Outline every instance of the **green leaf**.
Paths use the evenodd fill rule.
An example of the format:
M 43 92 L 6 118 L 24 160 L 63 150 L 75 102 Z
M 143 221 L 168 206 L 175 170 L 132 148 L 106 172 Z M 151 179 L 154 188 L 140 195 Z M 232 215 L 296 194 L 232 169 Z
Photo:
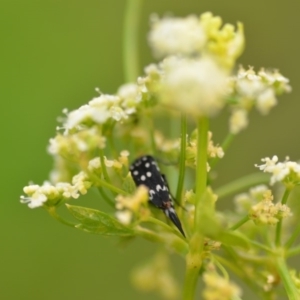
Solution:
M 250 245 L 248 241 L 244 236 L 244 235 L 236 231 L 224 231 L 220 237 L 217 239 L 220 241 L 225 245 L 235 247 L 235 246 L 247 249 L 251 248 L 250 247 Z
M 131 228 L 126 226 L 122 224 L 115 218 L 101 211 L 93 209 L 77 206 L 70 205 L 66 204 L 67 207 L 70 212 L 80 223 L 75 227 L 91 233 L 109 236 L 130 236 L 134 234 L 134 232 Z

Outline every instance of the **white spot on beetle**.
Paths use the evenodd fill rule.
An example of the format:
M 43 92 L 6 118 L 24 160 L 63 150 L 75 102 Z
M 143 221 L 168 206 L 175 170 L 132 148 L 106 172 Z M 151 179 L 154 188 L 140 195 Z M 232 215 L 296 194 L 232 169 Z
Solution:
M 155 193 L 155 191 L 151 189 L 150 188 L 149 193 L 150 195 L 154 195 Z
M 162 190 L 162 188 L 159 184 L 157 185 L 156 186 L 156 191 L 159 192 L 159 190 Z
M 133 175 L 138 175 L 139 172 L 136 170 L 134 172 L 133 170 Z
M 146 173 L 147 177 L 151 177 L 152 175 L 152 173 L 150 172 L 148 172 Z
M 143 181 L 147 180 L 146 179 L 146 176 L 144 175 L 143 175 L 139 178 Z
M 146 168 L 149 168 L 150 167 L 150 163 L 148 161 L 145 165 Z

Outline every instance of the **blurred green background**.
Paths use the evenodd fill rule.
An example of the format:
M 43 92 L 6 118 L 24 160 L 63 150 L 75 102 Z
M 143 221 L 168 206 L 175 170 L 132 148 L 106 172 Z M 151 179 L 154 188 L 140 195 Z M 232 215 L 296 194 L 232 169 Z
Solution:
M 144 295 L 134 290 L 129 283 L 129 273 L 133 266 L 137 265 L 154 252 L 155 246 L 143 241 L 136 241 L 126 247 L 119 247 L 117 241 L 83 233 L 63 226 L 51 218 L 41 209 L 31 210 L 19 203 L 22 188 L 30 180 L 41 184 L 47 177 L 53 161 L 45 152 L 49 138 L 55 135 L 56 119 L 64 108 L 75 109 L 96 95 L 94 88 L 99 87 L 104 93 L 114 93 L 123 82 L 122 57 L 122 37 L 123 15 L 126 2 L 118 0 L 91 0 L 87 1 L 61 0 L 1 0 L 0 7 L 1 57 L 1 88 L 2 168 L 2 196 L 0 211 L 1 242 L 0 247 L 0 298 L 5 300 L 26 299 L 109 299 L 161 299 L 154 295 Z M 172 13 L 179 16 L 210 11 L 221 16 L 225 22 L 235 23 L 240 20 L 244 23 L 247 43 L 245 52 L 239 61 L 244 65 L 252 65 L 257 69 L 262 66 L 279 68 L 291 81 L 293 93 L 280 98 L 280 105 L 274 109 L 267 118 L 252 114 L 250 127 L 237 138 L 232 147 L 218 167 L 219 175 L 218 184 L 226 183 L 233 179 L 254 171 L 254 165 L 263 157 L 276 154 L 282 159 L 287 155 L 296 160 L 300 158 L 299 117 L 300 104 L 298 100 L 300 95 L 297 85 L 299 80 L 300 26 L 299 10 L 295 1 L 254 0 L 250 1 L 232 0 L 225 1 L 159 0 L 144 1 L 140 31 L 141 66 L 145 65 L 152 61 L 146 38 L 150 14 L 154 12 L 159 14 Z M 212 121 L 215 140 L 221 143 L 227 124 L 225 116 Z M 179 261 L 176 265 L 179 278 L 184 272 L 184 263 Z M 84 205 L 83 199 L 74 203 Z M 96 201 L 89 199 L 90 207 Z

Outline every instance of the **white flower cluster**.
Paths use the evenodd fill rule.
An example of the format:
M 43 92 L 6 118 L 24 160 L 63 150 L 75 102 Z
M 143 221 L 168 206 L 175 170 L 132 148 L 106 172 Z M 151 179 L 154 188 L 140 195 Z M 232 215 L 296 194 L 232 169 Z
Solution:
M 93 99 L 87 104 L 82 106 L 78 109 L 68 113 L 66 120 L 63 125 L 66 131 L 64 132 L 67 133 L 73 129 L 80 129 L 85 127 L 85 125 L 96 124 L 104 124 L 109 120 L 113 120 L 119 122 L 127 119 L 131 115 L 136 112 L 137 106 L 141 102 L 142 98 L 142 93 L 144 89 L 144 86 L 140 86 L 136 84 L 130 83 L 132 84 L 127 84 L 120 87 L 116 95 L 101 94 L 100 96 Z
M 273 196 L 270 190 L 267 190 L 263 195 L 263 199 L 258 203 L 252 206 L 249 212 L 249 217 L 257 224 L 264 224 L 275 225 L 280 219 L 285 218 L 291 215 L 290 209 L 286 204 L 276 203 L 276 205 L 273 201 Z
M 277 182 L 282 182 L 287 185 L 298 185 L 300 182 L 300 164 L 296 162 L 290 161 L 288 157 L 284 162 L 278 162 L 278 158 L 277 156 L 273 156 L 272 158 L 267 157 L 260 160 L 264 163 L 261 165 L 254 165 L 257 167 L 262 171 L 265 172 L 272 174 L 270 181 L 271 186 L 272 185 Z
M 50 139 L 48 149 L 49 154 L 55 156 L 59 155 L 66 158 L 70 159 L 74 159 L 81 155 L 82 152 L 93 152 L 98 149 L 104 149 L 106 144 L 106 139 L 103 135 L 102 137 L 100 128 L 96 126 L 92 126 L 92 127 L 80 130 L 71 134 L 60 134 L 58 133 L 55 137 Z
M 205 44 L 206 40 L 206 35 L 198 17 L 194 15 L 192 15 L 185 18 L 175 18 L 167 17 L 159 20 L 157 16 L 152 16 L 152 27 L 148 39 L 150 44 L 153 49 L 155 56 L 159 58 L 175 54 L 192 55 L 198 53 L 202 50 Z
M 191 115 L 213 116 L 219 112 L 225 104 L 225 95 L 227 88 L 227 75 L 224 69 L 222 69 L 211 57 L 193 58 L 179 58 L 174 56 L 165 59 L 160 65 L 162 75 L 159 86 L 159 94 L 161 101 L 165 106 L 183 111 Z
M 179 56 L 197 56 L 208 55 L 212 56 L 224 66 L 231 68 L 237 58 L 241 53 L 244 47 L 244 37 L 242 24 L 238 24 L 238 28 L 236 32 L 233 25 L 228 24 L 222 25 L 222 20 L 219 16 L 214 16 L 209 12 L 200 15 L 200 17 L 193 15 L 183 18 L 167 17 L 160 19 L 156 16 L 152 17 L 151 30 L 148 39 L 151 46 L 156 57 L 161 58 L 174 55 Z
M 248 193 L 242 193 L 235 196 L 234 201 L 236 208 L 237 212 L 242 213 L 240 214 L 248 213 L 252 206 L 254 205 L 263 199 L 263 195 L 268 191 L 268 187 L 265 185 L 259 185 L 250 189 Z
M 228 24 L 222 25 L 222 21 L 220 17 L 216 17 L 209 13 L 204 13 L 200 17 L 194 16 L 189 16 L 185 18 L 175 18 L 167 17 L 162 19 L 154 18 L 152 22 L 152 27 L 149 37 L 149 43 L 156 55 L 164 60 L 157 65 L 151 65 L 145 69 L 146 77 L 139 79 L 139 82 L 145 84 L 150 92 L 168 108 L 179 110 L 193 116 L 214 116 L 221 110 L 226 103 L 226 96 L 228 88 L 228 77 L 237 57 L 241 54 L 244 44 L 244 36 L 241 23 L 236 32 L 233 26 Z
M 291 87 L 289 84 L 289 80 L 280 74 L 277 70 L 273 71 L 266 71 L 262 69 L 257 73 L 250 67 L 247 71 L 241 67 L 238 72 L 238 74 L 230 79 L 229 84 L 229 93 L 228 98 L 231 103 L 232 101 L 232 114 L 230 120 L 230 132 L 234 134 L 238 133 L 248 125 L 248 111 L 254 106 L 263 115 L 268 114 L 271 109 L 277 104 L 277 100 L 276 96 L 291 91 Z
M 273 196 L 271 191 L 264 185 L 260 185 L 250 189 L 249 193 L 243 193 L 236 196 L 234 200 L 237 208 L 237 211 L 242 214 L 247 213 L 252 220 L 257 224 L 266 224 L 273 225 L 277 223 L 280 219 L 285 218 L 291 216 L 290 208 L 285 204 L 279 203 L 281 202 L 275 203 L 273 201 Z
M 39 207 L 45 204 L 49 205 L 49 206 L 57 204 L 61 200 L 65 200 L 73 198 L 76 199 L 82 194 L 86 194 L 88 190 L 92 185 L 87 176 L 84 172 L 80 172 L 80 173 L 74 176 L 72 180 L 72 184 L 65 182 L 60 182 L 54 185 L 48 182 L 44 182 L 42 186 L 37 185 L 33 184 L 28 186 L 25 186 L 23 190 L 27 196 L 21 196 L 21 203 L 28 204 L 28 207 L 33 208 Z

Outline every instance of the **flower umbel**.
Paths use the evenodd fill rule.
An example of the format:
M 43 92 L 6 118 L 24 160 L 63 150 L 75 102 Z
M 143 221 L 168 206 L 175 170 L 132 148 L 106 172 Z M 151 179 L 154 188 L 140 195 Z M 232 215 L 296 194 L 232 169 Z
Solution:
M 274 69 L 236 68 L 236 62 L 245 47 L 243 24 L 223 24 L 221 17 L 208 12 L 199 16 L 191 15 L 184 18 L 153 16 L 148 41 L 156 57 L 161 60 L 148 65 L 141 76 L 137 75 L 136 48 L 127 49 L 126 73 L 129 83 L 122 85 L 112 94 L 101 93 L 77 109 L 70 111 L 63 109 L 64 116 L 55 136 L 49 140 L 48 153 L 53 157 L 54 165 L 48 180 L 41 185 L 31 184 L 25 187 L 21 202 L 32 208 L 43 207 L 55 219 L 73 228 L 98 235 L 119 237 L 121 241 L 132 242 L 136 236 L 161 245 L 159 254 L 134 272 L 133 281 L 140 290 L 157 292 L 165 299 L 178 299 L 180 286 L 173 276 L 169 261 L 172 253 L 177 254 L 186 261 L 186 270 L 181 299 L 194 300 L 199 277 L 204 281 L 203 298 L 209 300 L 241 300 L 241 289 L 229 280 L 227 267 L 261 298 L 274 300 L 277 293 L 285 293 L 288 299 L 299 299 L 299 280 L 296 272 L 290 272 L 286 258 L 300 253 L 299 246 L 293 246 L 300 232 L 300 226 L 292 224 L 292 215 L 299 219 L 293 203 L 286 205 L 289 198 L 298 198 L 292 192 L 300 183 L 300 164 L 288 159 L 280 163 L 277 156 L 262 158 L 262 165 L 255 165 L 259 170 L 270 174 L 271 190 L 264 174 L 251 174 L 219 187 L 219 181 L 229 178 L 228 173 L 216 167 L 221 158 L 228 159 L 227 152 L 236 135 L 242 132 L 249 124 L 251 110 L 255 109 L 264 117 L 279 103 L 278 96 L 291 91 L 289 80 Z M 222 144 L 217 144 L 212 140 L 213 135 L 219 140 L 219 135 L 211 130 L 210 120 L 229 110 L 229 128 Z M 93 198 L 98 198 L 112 208 L 109 212 L 86 207 L 83 195 L 88 194 Z M 72 223 L 59 215 L 63 203 L 77 223 Z M 229 203 L 233 198 L 237 209 L 221 209 L 223 200 L 226 195 Z M 127 28 L 131 22 L 126 22 L 127 36 L 135 33 L 138 26 Z M 125 44 L 134 47 L 138 44 L 129 39 Z M 68 204 L 75 199 L 84 206 Z M 132 7 L 141 1 L 129 1 Z M 275 191 L 281 185 L 286 191 Z M 216 206 L 217 199 L 221 205 Z

